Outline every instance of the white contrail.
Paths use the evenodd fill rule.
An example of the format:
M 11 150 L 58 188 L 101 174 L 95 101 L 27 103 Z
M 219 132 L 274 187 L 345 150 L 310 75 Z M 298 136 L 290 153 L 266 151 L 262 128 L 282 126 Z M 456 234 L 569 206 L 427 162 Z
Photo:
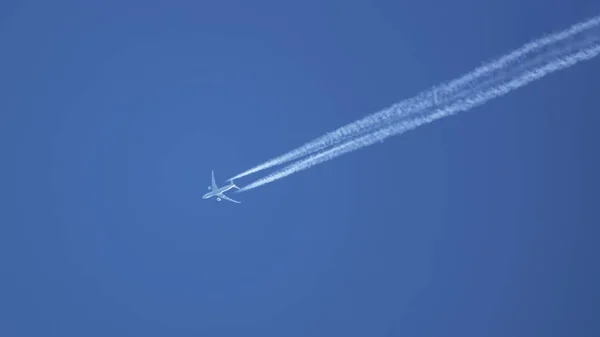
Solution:
M 561 41 L 572 37 L 578 34 L 600 25 L 600 16 L 597 16 L 586 21 L 578 23 L 565 30 L 536 40 L 528 43 L 516 50 L 508 54 L 489 64 L 481 66 L 468 74 L 458 79 L 452 81 L 447 84 L 449 90 L 454 90 L 478 77 L 482 76 L 492 71 L 501 69 L 523 58 L 528 54 L 537 51 L 542 48 L 553 45 Z
M 317 154 L 292 164 L 268 176 L 258 180 L 242 188 L 239 192 L 247 191 L 282 178 L 299 171 L 307 169 L 318 164 L 332 159 L 343 154 L 374 144 L 388 137 L 400 134 L 422 125 L 430 123 L 438 119 L 463 111 L 467 111 L 476 106 L 483 104 L 492 99 L 502 96 L 531 82 L 542 78 L 556 71 L 570 67 L 581 61 L 592 59 L 600 54 L 600 43 L 596 42 L 587 47 L 553 59 L 547 60 L 546 64 L 525 71 L 520 75 L 486 90 L 478 92 L 443 108 L 434 110 L 421 116 L 394 124 Z
M 479 89 L 487 81 L 498 81 L 502 74 L 510 71 L 511 66 L 517 65 L 532 54 L 543 51 L 547 47 L 554 48 L 556 44 L 575 37 L 579 34 L 600 25 L 600 15 L 586 21 L 576 24 L 565 30 L 528 43 L 522 47 L 500 58 L 493 62 L 479 67 L 467 74 L 457 79 L 425 91 L 412 98 L 405 100 L 379 112 L 339 128 L 303 145 L 298 148 L 280 156 L 269 160 L 229 179 L 234 180 L 262 170 L 294 160 L 314 153 L 369 132 L 385 123 L 389 123 L 392 118 L 400 118 L 408 114 L 418 111 L 431 108 L 457 98 L 466 96 Z

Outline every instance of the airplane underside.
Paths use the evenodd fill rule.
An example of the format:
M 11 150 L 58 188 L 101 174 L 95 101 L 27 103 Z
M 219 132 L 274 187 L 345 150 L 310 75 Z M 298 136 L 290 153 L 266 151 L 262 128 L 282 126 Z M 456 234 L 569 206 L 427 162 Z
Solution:
M 224 199 L 228 201 L 236 203 L 240 203 L 240 202 L 230 198 L 223 193 L 226 192 L 233 188 L 240 189 L 232 181 L 229 185 L 219 188 L 215 180 L 214 173 L 213 169 L 212 174 L 211 181 L 211 185 L 207 187 L 209 191 L 214 191 L 208 193 L 203 196 L 203 200 L 214 196 L 218 202 Z

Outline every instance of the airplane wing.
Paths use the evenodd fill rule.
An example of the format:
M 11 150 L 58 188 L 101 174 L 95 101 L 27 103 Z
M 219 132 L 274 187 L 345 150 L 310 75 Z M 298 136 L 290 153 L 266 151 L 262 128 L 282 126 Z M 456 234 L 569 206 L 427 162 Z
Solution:
M 221 197 L 223 199 L 236 203 L 241 203 L 241 202 L 234 200 L 230 198 L 223 194 L 219 195 L 219 197 Z
M 218 185 L 217 187 L 214 174 L 214 170 L 212 170 L 212 180 L 211 182 L 212 186 L 212 190 L 216 190 L 218 189 Z

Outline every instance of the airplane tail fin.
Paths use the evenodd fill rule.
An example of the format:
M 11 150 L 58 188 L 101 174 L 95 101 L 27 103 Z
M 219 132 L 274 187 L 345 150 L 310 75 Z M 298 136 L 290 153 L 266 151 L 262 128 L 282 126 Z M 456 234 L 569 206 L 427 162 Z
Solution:
M 235 183 L 233 180 L 234 179 L 229 178 L 231 179 L 227 179 L 226 181 L 235 188 L 238 189 L 240 189 Z

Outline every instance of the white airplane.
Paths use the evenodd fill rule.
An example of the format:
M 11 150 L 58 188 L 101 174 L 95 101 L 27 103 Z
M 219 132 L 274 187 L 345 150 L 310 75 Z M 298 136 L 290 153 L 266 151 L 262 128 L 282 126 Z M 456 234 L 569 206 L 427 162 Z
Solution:
M 208 186 L 208 190 L 212 190 L 206 194 L 201 198 L 206 199 L 213 197 L 216 197 L 217 201 L 221 201 L 223 199 L 236 203 L 242 203 L 232 199 L 223 194 L 233 188 L 240 189 L 234 184 L 233 180 L 229 185 L 224 186 L 220 188 L 216 185 L 214 173 L 214 169 L 212 172 L 212 177 L 211 186 Z

